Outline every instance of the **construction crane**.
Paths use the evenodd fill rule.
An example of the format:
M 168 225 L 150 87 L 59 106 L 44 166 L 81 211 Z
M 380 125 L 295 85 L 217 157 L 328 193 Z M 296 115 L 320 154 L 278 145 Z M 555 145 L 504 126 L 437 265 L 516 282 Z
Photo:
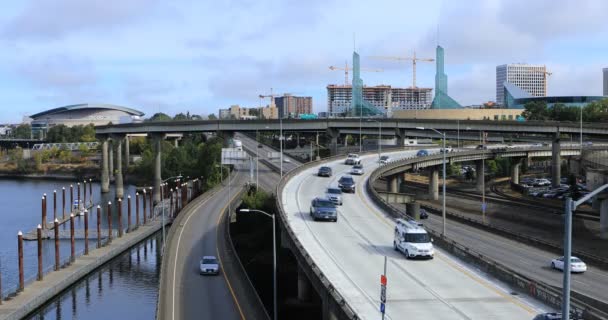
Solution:
M 416 53 L 414 50 L 413 57 L 407 57 L 385 56 L 373 56 L 370 58 L 376 59 L 389 60 L 410 61 L 412 61 L 413 70 L 412 87 L 413 88 L 417 88 L 416 83 L 416 67 L 417 61 L 431 62 L 435 61 L 434 59 L 430 58 L 418 58 L 416 57 Z
M 547 94 L 547 76 L 551 76 L 552 74 L 552 72 L 550 72 L 546 71 L 546 67 L 545 70 L 534 70 L 531 72 L 543 73 L 544 89 L 544 95 L 546 98 Z
M 260 94 L 259 97 L 260 99 L 269 98 L 270 98 L 270 102 L 269 106 L 271 106 L 271 107 L 275 104 L 274 102 L 274 98 L 278 96 L 287 96 L 291 95 L 291 93 L 287 93 L 279 94 L 273 93 L 273 88 L 270 88 L 270 93 L 268 94 Z
M 338 70 L 344 70 L 345 72 L 345 85 L 349 85 L 349 70 L 353 70 L 353 68 L 349 68 L 348 66 L 348 62 L 345 62 L 345 67 L 340 67 L 330 66 L 329 69 L 333 71 Z M 360 68 L 361 71 L 376 72 L 382 72 L 385 70 L 381 69 L 374 69 L 364 68 Z

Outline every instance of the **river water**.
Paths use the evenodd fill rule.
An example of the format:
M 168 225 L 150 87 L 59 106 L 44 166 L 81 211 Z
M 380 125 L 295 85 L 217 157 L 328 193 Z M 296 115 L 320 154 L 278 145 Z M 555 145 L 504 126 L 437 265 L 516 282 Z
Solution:
M 157 249 L 161 242 L 156 235 L 119 256 L 69 289 L 36 313 L 30 319 L 105 319 L 109 317 L 131 319 L 154 319 L 159 279 L 160 262 Z M 41 198 L 43 193 L 47 193 L 47 221 L 53 221 L 53 190 L 57 190 L 58 207 L 57 214 L 61 218 L 61 188 L 66 187 L 66 203 L 69 203 L 69 181 L 35 180 L 0 180 L 0 271 L 2 275 L 2 296 L 5 297 L 18 287 L 18 268 L 17 231 L 27 233 L 41 223 Z M 37 269 L 37 250 L 35 241 L 24 241 L 24 273 L 27 291 L 27 283 L 35 280 Z M 106 207 L 109 200 L 113 202 L 113 227 L 118 226 L 117 207 L 112 195 L 108 194 L 101 196 L 99 184 L 93 183 L 93 197 L 95 204 L 104 203 L 102 212 L 101 229 L 107 229 Z M 51 272 L 54 264 L 54 242 L 51 240 L 43 242 L 43 267 L 46 272 Z M 70 250 L 70 240 L 61 240 L 60 245 L 60 254 L 62 263 L 69 260 Z M 125 186 L 125 196 L 132 195 L 134 215 L 135 186 Z M 89 226 L 92 231 L 96 223 L 96 213 L 94 209 L 89 215 Z M 75 217 L 75 228 L 84 228 L 83 216 Z M 77 256 L 84 250 L 84 241 L 76 240 Z M 123 201 L 123 227 L 127 222 L 127 201 Z M 89 245 L 91 251 L 95 246 L 95 240 L 90 240 Z M 60 227 L 65 230 L 69 230 L 69 222 Z M 74 187 L 74 198 L 76 199 L 76 183 L 72 183 Z M 133 224 L 136 219 L 132 217 Z

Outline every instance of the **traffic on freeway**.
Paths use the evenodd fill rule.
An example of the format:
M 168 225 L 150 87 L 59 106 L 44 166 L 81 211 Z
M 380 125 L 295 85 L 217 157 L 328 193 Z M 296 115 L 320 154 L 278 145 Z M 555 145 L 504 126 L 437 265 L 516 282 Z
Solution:
M 361 156 L 361 162 L 367 173 L 361 176 L 349 176 L 352 166 L 344 164 L 344 160 L 337 160 L 324 164 L 332 169 L 333 175 L 329 177 L 317 177 L 319 167 L 306 169 L 288 181 L 282 191 L 283 207 L 286 212 L 288 222 L 310 255 L 362 319 L 378 319 L 380 302 L 378 278 L 382 272 L 384 256 L 388 257 L 386 314 L 388 319 L 401 319 L 406 316 L 413 319 L 467 319 L 472 318 L 491 319 L 531 319 L 536 315 L 549 309 L 524 296 L 513 296 L 505 286 L 474 271 L 430 244 L 423 235 L 419 236 L 429 252 L 414 252 L 399 245 L 396 252 L 396 222 L 373 205 L 365 191 L 365 181 L 378 164 L 378 155 Z M 322 195 L 326 188 L 339 186 L 338 180 L 347 175 L 355 181 L 355 193 L 342 193 L 343 206 L 337 206 L 337 223 L 328 223 L 313 220 L 308 213 L 311 201 Z M 386 153 L 394 160 L 415 155 L 416 151 Z M 407 250 L 411 258 L 423 253 L 428 259 L 409 259 L 403 254 Z M 429 150 L 430 154 L 439 150 Z

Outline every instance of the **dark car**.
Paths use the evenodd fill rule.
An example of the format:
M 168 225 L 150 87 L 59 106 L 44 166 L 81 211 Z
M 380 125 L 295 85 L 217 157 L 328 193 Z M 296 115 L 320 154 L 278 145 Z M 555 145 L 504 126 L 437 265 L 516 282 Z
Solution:
M 542 313 L 544 314 L 539 314 L 534 317 L 533 320 L 561 320 L 562 318 L 562 314 L 560 313 Z
M 332 169 L 329 167 L 324 166 L 319 168 L 318 173 L 317 175 L 320 177 L 331 177 L 332 175 Z
M 479 145 L 475 148 L 478 150 L 486 150 L 488 149 L 486 145 Z
M 310 214 L 314 221 L 321 219 L 322 220 L 327 220 L 336 222 L 338 218 L 337 213 L 336 205 L 331 200 L 323 198 L 316 198 L 311 201 Z
M 428 156 L 429 154 L 427 150 L 423 149 L 421 151 L 420 149 L 417 153 L 417 157 Z
M 420 214 L 420 219 L 428 219 L 428 212 L 427 214 L 426 210 L 422 209 L 421 208 L 419 212 Z
M 263 148 L 263 145 L 262 144 L 258 144 L 258 148 Z
M 338 187 L 344 192 L 350 192 L 355 193 L 355 184 L 354 180 L 351 176 L 347 175 L 341 177 L 338 182 Z

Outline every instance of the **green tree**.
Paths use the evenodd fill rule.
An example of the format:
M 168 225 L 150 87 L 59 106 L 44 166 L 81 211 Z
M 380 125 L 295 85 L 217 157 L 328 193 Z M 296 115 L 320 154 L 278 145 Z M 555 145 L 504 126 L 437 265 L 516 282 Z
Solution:
M 177 113 L 173 119 L 174 120 L 178 121 L 189 120 L 188 116 L 182 113 L 178 113 L 178 115 Z
M 164 113 L 160 112 L 155 114 L 151 117 L 146 121 L 171 121 L 172 119 L 171 117 Z
M 208 117 L 209 120 L 217 120 L 217 116 L 216 118 L 215 114 L 211 113 L 213 114 L 209 114 Z
M 13 134 L 14 138 L 23 139 L 30 139 L 31 137 L 31 125 L 29 124 L 22 124 L 18 126 L 13 130 Z
M 525 119 L 530 120 L 549 120 L 549 113 L 546 101 L 532 101 L 525 104 L 524 107 L 525 109 L 522 114 Z

